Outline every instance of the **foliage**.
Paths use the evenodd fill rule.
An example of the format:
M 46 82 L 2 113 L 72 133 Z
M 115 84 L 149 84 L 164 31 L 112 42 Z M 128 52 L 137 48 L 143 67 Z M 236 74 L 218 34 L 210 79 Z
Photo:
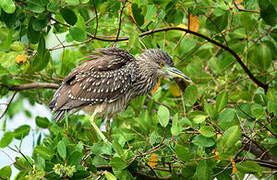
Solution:
M 104 143 L 96 135 L 88 120 L 89 115 L 69 115 L 63 122 L 58 123 L 44 117 L 35 117 L 39 136 L 31 157 L 23 154 L 15 159 L 14 166 L 20 171 L 15 179 L 77 179 L 97 177 L 110 180 L 143 178 L 188 179 L 242 179 L 248 173 L 260 178 L 276 178 L 277 160 L 277 96 L 276 67 L 277 19 L 276 2 L 271 0 L 226 0 L 222 1 L 180 0 L 169 1 L 153 0 L 148 1 L 76 0 L 0 0 L 0 97 L 9 97 L 14 92 L 18 92 L 16 98 L 14 93 L 3 115 L 3 135 L 0 141 L 0 148 L 9 146 L 13 139 L 22 139 L 30 133 L 30 126 L 24 124 L 13 131 L 5 131 L 5 117 L 11 117 L 24 110 L 28 116 L 33 116 L 22 104 L 23 99 L 27 99 L 33 106 L 35 103 L 48 104 L 62 79 L 89 54 L 97 48 L 113 46 L 116 41 L 117 46 L 128 50 L 136 56 L 146 48 L 161 48 L 167 51 L 173 58 L 177 67 L 190 77 L 194 83 L 186 87 L 180 85 L 181 92 L 174 82 L 163 82 L 154 95 L 133 99 L 126 111 L 114 117 L 111 126 L 111 142 Z M 10 165 L 0 168 L 0 179 L 9 179 L 11 175 Z M 41 140 L 41 129 L 48 129 L 49 133 Z M 56 39 L 57 44 L 49 43 L 50 35 Z M 59 58 L 55 55 L 58 50 L 62 50 Z M 100 126 L 102 119 L 98 118 L 96 123 Z

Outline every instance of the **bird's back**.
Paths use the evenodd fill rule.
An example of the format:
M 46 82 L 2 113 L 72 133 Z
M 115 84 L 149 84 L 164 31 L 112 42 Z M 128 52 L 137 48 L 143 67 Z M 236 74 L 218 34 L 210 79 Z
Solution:
M 90 56 L 92 59 L 75 68 L 64 80 L 62 84 L 56 92 L 52 100 L 49 105 L 50 109 L 55 112 L 55 119 L 58 121 L 62 120 L 65 112 L 80 108 L 87 106 L 107 106 L 105 110 L 108 114 L 116 113 L 117 110 L 124 107 L 129 103 L 130 97 L 130 93 L 133 84 L 136 80 L 136 74 L 137 66 L 135 58 L 127 51 L 119 48 L 106 48 L 97 50 L 98 55 L 94 55 Z

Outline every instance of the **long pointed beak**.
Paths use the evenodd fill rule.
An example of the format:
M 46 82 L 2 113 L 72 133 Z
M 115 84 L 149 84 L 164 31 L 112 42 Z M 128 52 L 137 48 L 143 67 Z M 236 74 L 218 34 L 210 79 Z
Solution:
M 192 81 L 189 77 L 179 70 L 177 68 L 173 67 L 164 67 L 164 71 L 165 69 L 169 74 L 170 76 L 177 77 L 181 78 L 190 83 L 192 83 Z

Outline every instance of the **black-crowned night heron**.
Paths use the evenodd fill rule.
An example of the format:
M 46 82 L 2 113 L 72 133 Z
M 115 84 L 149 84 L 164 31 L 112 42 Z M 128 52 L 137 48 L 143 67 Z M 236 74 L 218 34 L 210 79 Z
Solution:
M 126 109 L 131 99 L 135 97 L 147 94 L 154 88 L 158 81 L 158 77 L 169 78 L 174 78 L 178 77 L 183 79 L 186 81 L 191 82 L 190 78 L 174 67 L 174 63 L 171 57 L 166 52 L 159 49 L 153 49 L 145 50 L 142 54 L 135 58 L 128 51 L 118 48 L 103 48 L 96 51 L 99 55 L 91 55 L 91 60 L 85 62 L 81 65 L 77 67 L 66 77 L 61 85 L 58 89 L 49 105 L 50 109 L 55 112 L 54 118 L 58 121 L 63 119 L 65 112 L 69 112 L 73 110 L 84 108 L 85 111 L 92 114 L 90 122 L 102 139 L 106 142 L 106 138 L 102 133 L 95 123 L 94 118 L 96 114 L 110 118 L 115 114 Z

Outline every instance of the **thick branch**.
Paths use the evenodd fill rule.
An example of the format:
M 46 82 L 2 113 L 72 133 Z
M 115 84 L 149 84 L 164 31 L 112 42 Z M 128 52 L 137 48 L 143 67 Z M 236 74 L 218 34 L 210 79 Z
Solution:
M 271 168 L 276 169 L 277 169 L 277 157 L 276 157 L 267 150 L 262 146 L 255 141 L 253 140 L 249 137 L 243 134 L 243 136 L 250 140 L 251 141 L 247 141 L 245 140 L 242 142 L 244 147 L 244 150 L 248 151 L 255 155 L 257 159 L 255 161 L 262 166 Z M 245 160 L 250 160 L 248 159 L 242 159 Z M 252 161 L 254 161 L 253 159 Z
M 35 83 L 31 83 L 18 85 L 8 87 L 4 85 L 1 85 L 0 83 L 0 87 L 3 86 L 1 87 L 6 87 L 10 90 L 15 91 L 20 91 L 24 90 L 37 89 L 45 88 L 52 89 L 56 89 L 60 86 L 58 84 L 54 83 L 47 83 L 37 82 L 33 82 Z

